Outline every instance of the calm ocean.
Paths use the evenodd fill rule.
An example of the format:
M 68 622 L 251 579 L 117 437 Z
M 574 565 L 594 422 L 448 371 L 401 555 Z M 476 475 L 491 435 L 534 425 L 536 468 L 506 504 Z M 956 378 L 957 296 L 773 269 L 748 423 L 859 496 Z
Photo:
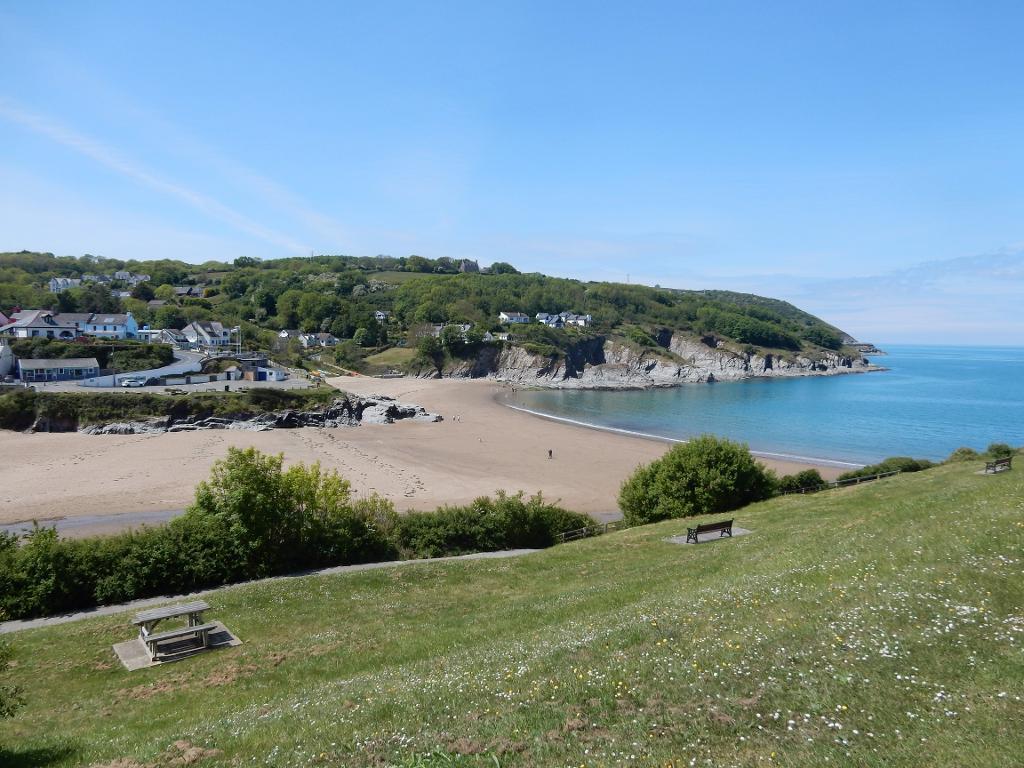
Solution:
M 962 445 L 982 450 L 992 441 L 1024 446 L 1024 348 L 904 346 L 883 346 L 889 354 L 872 357 L 872 361 L 891 370 L 866 374 L 786 379 L 763 379 L 688 385 L 671 389 L 620 392 L 555 390 L 518 392 L 514 405 L 562 418 L 603 427 L 678 439 L 709 433 L 745 442 L 760 454 L 854 463 L 872 463 L 888 456 L 905 455 L 940 460 Z

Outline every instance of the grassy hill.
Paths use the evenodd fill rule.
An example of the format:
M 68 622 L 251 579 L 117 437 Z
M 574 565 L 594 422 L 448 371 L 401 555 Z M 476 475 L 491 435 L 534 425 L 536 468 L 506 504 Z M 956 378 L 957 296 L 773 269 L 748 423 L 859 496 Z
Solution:
M 212 617 L 225 621 L 245 645 L 145 671 L 127 674 L 113 658 L 109 645 L 133 636 L 125 614 L 13 634 L 16 666 L 6 676 L 26 688 L 29 704 L 13 719 L 0 722 L 0 763 L 7 765 L 169 765 L 186 753 L 206 765 L 483 766 L 581 765 L 850 766 L 1011 766 L 1024 754 L 1024 505 L 1024 471 L 984 477 L 974 461 L 808 497 L 783 497 L 742 510 L 736 520 L 753 534 L 694 547 L 666 543 L 665 537 L 686 530 L 682 521 L 637 528 L 511 560 L 427 564 L 346 576 L 310 576 L 223 590 L 211 595 Z

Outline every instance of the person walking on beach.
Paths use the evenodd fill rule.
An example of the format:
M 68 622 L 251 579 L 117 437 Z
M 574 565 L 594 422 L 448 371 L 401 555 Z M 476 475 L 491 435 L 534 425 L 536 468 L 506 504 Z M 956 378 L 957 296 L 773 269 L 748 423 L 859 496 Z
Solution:
M 553 451 L 554 450 L 550 449 L 548 451 L 548 458 L 551 459 L 553 458 Z

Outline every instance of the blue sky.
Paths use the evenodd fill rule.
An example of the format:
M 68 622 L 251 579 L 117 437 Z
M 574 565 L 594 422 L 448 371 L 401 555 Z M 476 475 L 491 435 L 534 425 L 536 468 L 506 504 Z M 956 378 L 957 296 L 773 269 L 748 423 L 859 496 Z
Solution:
M 0 246 L 132 258 L 226 259 L 324 253 L 446 256 L 509 261 L 524 270 L 575 277 L 752 291 L 792 301 L 863 338 L 878 342 L 1024 342 L 1024 92 L 1019 41 L 1024 9 L 1019 3 L 528 3 L 31 3 L 0 0 Z

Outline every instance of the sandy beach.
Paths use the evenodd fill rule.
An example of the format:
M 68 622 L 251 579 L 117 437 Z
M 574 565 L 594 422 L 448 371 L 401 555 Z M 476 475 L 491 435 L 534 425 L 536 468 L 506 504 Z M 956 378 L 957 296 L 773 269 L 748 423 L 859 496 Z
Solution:
M 393 501 L 399 511 L 432 509 L 443 504 L 460 504 L 497 490 L 538 492 L 570 508 L 604 518 L 617 515 L 616 499 L 620 483 L 639 465 L 661 456 L 670 446 L 665 442 L 596 430 L 541 418 L 506 407 L 498 399 L 504 390 L 492 381 L 347 378 L 332 379 L 332 385 L 355 394 L 391 396 L 441 414 L 445 420 L 438 423 L 399 422 L 391 425 L 364 425 L 354 428 L 275 430 L 266 432 L 220 431 L 124 436 L 0 433 L 0 450 L 6 458 L 0 480 L 0 524 L 38 519 L 183 510 L 192 501 L 195 485 L 208 476 L 210 466 L 233 446 L 283 454 L 287 463 L 319 461 L 350 481 L 356 494 L 380 493 Z M 764 463 L 784 475 L 813 465 L 762 459 Z M 823 477 L 833 478 L 842 470 L 820 466 Z

